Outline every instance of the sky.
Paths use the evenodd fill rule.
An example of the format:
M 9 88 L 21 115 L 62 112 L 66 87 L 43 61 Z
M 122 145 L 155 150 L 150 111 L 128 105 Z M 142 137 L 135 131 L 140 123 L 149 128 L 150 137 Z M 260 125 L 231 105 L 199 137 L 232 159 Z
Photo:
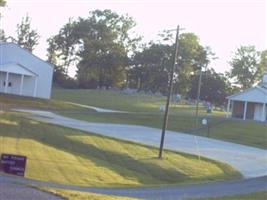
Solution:
M 267 0 L 7 0 L 7 7 L 1 8 L 2 18 L 0 24 L 1 28 L 4 29 L 7 36 L 16 36 L 16 26 L 27 13 L 32 19 L 32 28 L 36 29 L 41 36 L 40 43 L 33 53 L 42 58 L 46 59 L 47 38 L 58 33 L 60 28 L 67 23 L 69 18 L 87 17 L 89 12 L 96 9 L 110 9 L 120 14 L 127 14 L 133 17 L 137 24 L 134 31 L 144 37 L 144 41 L 148 41 L 156 39 L 157 34 L 162 30 L 175 29 L 178 25 L 184 29 L 181 33 L 191 32 L 195 33 L 200 39 L 200 43 L 204 46 L 209 46 L 216 55 L 217 59 L 209 65 L 219 72 L 223 72 L 230 69 L 229 62 L 233 56 L 236 49 L 242 45 L 255 45 L 257 50 L 261 51 L 267 48 Z M 73 77 L 75 73 L 75 67 L 69 71 Z

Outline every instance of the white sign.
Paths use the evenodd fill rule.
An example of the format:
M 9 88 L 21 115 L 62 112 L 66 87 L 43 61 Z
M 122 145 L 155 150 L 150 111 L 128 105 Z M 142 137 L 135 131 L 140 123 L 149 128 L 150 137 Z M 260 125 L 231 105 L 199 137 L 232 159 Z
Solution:
M 202 125 L 207 125 L 208 124 L 208 120 L 205 118 L 203 119 L 202 120 Z

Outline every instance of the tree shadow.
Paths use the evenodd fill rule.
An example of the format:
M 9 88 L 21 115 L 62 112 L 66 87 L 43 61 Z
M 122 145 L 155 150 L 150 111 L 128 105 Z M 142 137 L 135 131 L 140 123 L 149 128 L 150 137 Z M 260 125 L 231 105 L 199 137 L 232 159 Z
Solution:
M 87 136 L 91 133 L 85 133 L 81 131 L 77 131 L 62 127 L 40 123 L 33 123 L 29 124 L 29 120 L 21 118 L 17 127 L 5 125 L 6 132 L 0 131 L 0 136 L 13 137 L 19 140 L 20 139 L 31 139 L 46 145 L 63 151 L 84 159 L 93 161 L 96 165 L 107 168 L 124 177 L 130 179 L 136 179 L 139 183 L 146 184 L 151 184 L 151 180 L 157 181 L 157 183 L 178 183 L 189 179 L 189 177 L 182 173 L 176 170 L 168 168 L 169 169 L 164 168 L 159 165 L 149 162 L 149 159 L 156 159 L 152 156 L 147 159 L 136 159 L 130 156 L 130 154 L 116 152 L 111 149 L 101 149 L 96 147 L 96 146 L 79 141 L 71 139 L 70 136 Z M 56 160 L 59 162 L 67 162 L 62 160 Z M 96 137 L 105 137 L 92 134 Z

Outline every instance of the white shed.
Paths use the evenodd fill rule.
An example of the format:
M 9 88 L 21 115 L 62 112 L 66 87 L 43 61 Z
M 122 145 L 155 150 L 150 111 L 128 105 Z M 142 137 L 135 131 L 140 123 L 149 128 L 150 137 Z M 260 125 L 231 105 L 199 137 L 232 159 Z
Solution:
M 17 44 L 13 43 L 0 42 L 0 93 L 5 93 L 18 95 L 25 96 L 35 97 L 49 99 L 51 94 L 52 81 L 53 73 L 53 66 L 36 56 L 27 50 L 20 47 Z
M 243 120 L 249 119 L 259 121 L 267 121 L 267 73 L 265 73 L 263 77 L 262 81 L 258 86 L 248 89 L 236 94 L 227 97 L 228 101 L 228 111 L 229 113 L 231 108 L 231 113 L 232 117 L 244 119 Z

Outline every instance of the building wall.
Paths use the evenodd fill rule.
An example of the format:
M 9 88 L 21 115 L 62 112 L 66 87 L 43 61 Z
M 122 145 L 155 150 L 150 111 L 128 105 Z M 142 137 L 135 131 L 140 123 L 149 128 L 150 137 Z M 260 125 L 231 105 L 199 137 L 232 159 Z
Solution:
M 36 96 L 40 98 L 50 98 L 51 93 L 52 81 L 53 71 L 53 67 L 44 61 L 43 61 L 26 50 L 23 49 L 12 43 L 5 43 L 1 44 L 0 52 L 1 56 L 0 64 L 13 63 L 18 63 L 26 67 L 31 71 L 38 75 L 37 88 L 37 92 Z M 30 88 L 29 83 L 33 81 L 28 77 L 24 82 L 25 86 L 25 88 L 27 84 Z M 33 92 L 32 95 L 29 91 L 25 91 L 25 95 L 29 96 L 33 96 Z M 34 88 L 34 83 L 33 86 Z
M 255 103 L 248 102 L 247 104 L 247 108 L 246 119 L 254 119 L 254 113 L 255 107 Z
M 8 85 L 7 89 L 7 93 L 19 95 L 20 94 L 21 80 L 21 75 L 19 74 L 9 73 L 9 80 L 8 82 L 12 85 Z M 22 96 L 34 96 L 35 77 L 29 76 L 24 76 L 24 78 L 22 90 Z M 0 92 L 5 92 L 5 87 L 6 73 L 4 72 L 0 72 Z
M 267 109 L 266 107 L 264 113 L 263 110 L 263 104 L 255 104 L 254 116 L 254 120 L 262 121 L 266 121 L 267 115 L 266 117 L 267 113 L 266 115 L 267 111 Z
M 243 118 L 244 106 L 244 102 L 238 101 L 234 101 L 233 104 L 232 117 L 237 118 L 241 118 L 241 119 Z

